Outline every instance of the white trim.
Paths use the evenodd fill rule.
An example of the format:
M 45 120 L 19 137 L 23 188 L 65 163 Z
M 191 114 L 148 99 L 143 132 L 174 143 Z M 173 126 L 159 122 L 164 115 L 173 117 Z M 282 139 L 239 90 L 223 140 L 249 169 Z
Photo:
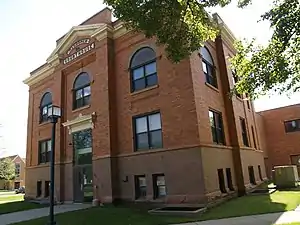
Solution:
M 76 26 L 72 27 L 69 32 L 65 35 L 51 54 L 47 59 L 47 61 L 51 61 L 52 58 L 55 57 L 56 54 L 64 50 L 69 47 L 69 44 L 76 39 L 77 36 L 91 35 L 93 33 L 98 29 L 106 26 L 106 24 L 100 23 L 98 24 L 86 25 Z
M 44 66 L 32 75 L 24 80 L 23 82 L 29 86 L 33 85 L 33 84 L 37 83 L 42 80 L 54 73 L 54 70 L 55 68 L 48 64 L 47 64 Z
M 60 64 L 60 59 L 62 59 L 61 54 L 69 48 L 72 43 L 77 37 L 84 36 L 88 36 L 96 38 L 99 41 L 107 37 L 115 39 L 131 31 L 125 27 L 123 23 L 118 24 L 115 28 L 109 25 L 102 23 L 97 23 L 99 24 L 85 25 L 75 26 L 71 28 L 69 32 L 59 41 L 55 49 L 47 59 L 46 64 L 31 73 L 30 77 L 26 78 L 23 82 L 29 86 L 33 85 L 44 79 L 54 73 L 55 67 Z
M 70 121 L 67 121 L 62 124 L 63 126 L 68 128 L 69 132 L 69 134 L 71 134 L 75 132 L 87 129 L 92 129 L 94 128 L 93 117 L 96 114 L 94 113 L 87 115 L 78 114 L 80 115 L 76 118 Z

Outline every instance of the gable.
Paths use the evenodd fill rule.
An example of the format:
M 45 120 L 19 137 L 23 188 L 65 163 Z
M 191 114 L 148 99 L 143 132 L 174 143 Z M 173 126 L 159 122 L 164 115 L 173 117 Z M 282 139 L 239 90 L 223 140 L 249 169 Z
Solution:
M 58 59 L 61 59 L 65 54 L 66 53 L 71 53 L 73 49 L 69 49 L 73 47 L 74 48 L 80 45 L 84 44 L 88 44 L 87 42 L 83 42 L 90 38 L 93 38 L 103 31 L 110 27 L 109 26 L 109 25 L 101 23 L 97 24 L 76 26 L 72 27 L 68 33 L 60 40 L 56 47 L 49 57 L 47 58 L 47 62 L 50 63 Z

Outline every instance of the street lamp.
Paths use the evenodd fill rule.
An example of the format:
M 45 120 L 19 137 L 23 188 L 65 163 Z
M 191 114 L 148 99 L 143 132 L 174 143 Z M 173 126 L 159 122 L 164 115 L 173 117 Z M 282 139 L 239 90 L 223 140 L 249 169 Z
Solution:
M 54 169 L 55 163 L 55 140 L 56 128 L 56 124 L 58 120 L 61 116 L 61 111 L 60 107 L 52 105 L 52 106 L 48 108 L 48 118 L 52 124 L 52 128 L 51 147 L 51 152 L 50 171 L 50 204 L 49 221 L 48 225 L 55 225 L 56 223 L 54 220 L 54 192 L 55 168 Z

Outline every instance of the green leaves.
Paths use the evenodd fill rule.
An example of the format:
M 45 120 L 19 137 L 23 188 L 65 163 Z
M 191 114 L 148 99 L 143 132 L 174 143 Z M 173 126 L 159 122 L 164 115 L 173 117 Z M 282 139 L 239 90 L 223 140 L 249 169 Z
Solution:
M 273 8 L 262 16 L 262 20 L 269 20 L 272 28 L 274 32 L 269 44 L 265 47 L 256 46 L 253 41 L 250 43 L 245 43 L 239 42 L 236 44 L 237 54 L 231 61 L 234 68 L 236 70 L 240 80 L 235 87 L 235 91 L 241 93 L 249 93 L 254 99 L 261 95 L 269 93 L 270 91 L 279 93 L 288 92 L 286 93 L 297 91 L 300 87 L 300 68 L 299 64 L 300 60 L 300 2 L 297 0 L 276 0 Z
M 0 179 L 9 180 L 10 180 L 14 179 L 15 175 L 15 165 L 12 161 L 12 160 L 8 158 L 5 158 L 0 160 Z
M 218 32 L 217 26 L 204 9 L 207 7 L 219 6 L 227 6 L 232 0 L 159 0 L 105 0 L 104 2 L 113 8 L 115 16 L 125 21 L 128 26 L 137 31 L 142 32 L 149 38 L 156 37 L 157 43 L 165 46 L 167 56 L 172 62 L 177 62 L 189 56 L 194 51 L 199 49 L 206 40 L 214 40 Z
M 262 20 L 268 20 L 274 33 L 267 47 L 257 46 L 254 41 L 249 43 L 241 42 L 236 43 L 237 55 L 231 60 L 233 68 L 236 70 L 239 80 L 232 92 L 246 93 L 253 98 L 257 98 L 259 95 L 268 93 L 271 90 L 281 93 L 288 90 L 293 91 L 300 89 L 300 56 L 299 52 L 300 46 L 300 4 L 299 0 L 274 0 L 273 8 L 262 16 Z M 164 45 L 167 56 L 172 62 L 178 62 L 187 57 L 193 52 L 199 49 L 206 41 L 215 39 L 218 34 L 218 27 L 204 9 L 210 7 L 219 6 L 223 7 L 231 3 L 231 0 L 120 0 L 104 0 L 104 2 L 113 8 L 115 16 L 123 20 L 127 26 L 138 32 L 142 32 L 149 38 L 155 37 L 158 44 Z M 251 3 L 251 0 L 238 0 L 238 7 L 242 8 Z

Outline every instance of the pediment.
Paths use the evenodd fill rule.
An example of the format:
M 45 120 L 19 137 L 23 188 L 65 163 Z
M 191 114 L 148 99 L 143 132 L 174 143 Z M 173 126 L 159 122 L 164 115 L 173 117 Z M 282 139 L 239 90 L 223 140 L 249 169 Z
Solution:
M 59 41 L 56 47 L 49 57 L 47 58 L 47 62 L 51 63 L 53 61 L 63 56 L 67 53 L 72 51 L 71 47 L 78 42 L 77 45 L 84 44 L 89 44 L 85 42 L 84 41 L 90 38 L 94 38 L 96 35 L 109 28 L 107 24 L 100 23 L 98 24 L 86 25 L 76 26 L 72 27 L 68 33 Z M 82 40 L 82 42 L 79 41 Z

